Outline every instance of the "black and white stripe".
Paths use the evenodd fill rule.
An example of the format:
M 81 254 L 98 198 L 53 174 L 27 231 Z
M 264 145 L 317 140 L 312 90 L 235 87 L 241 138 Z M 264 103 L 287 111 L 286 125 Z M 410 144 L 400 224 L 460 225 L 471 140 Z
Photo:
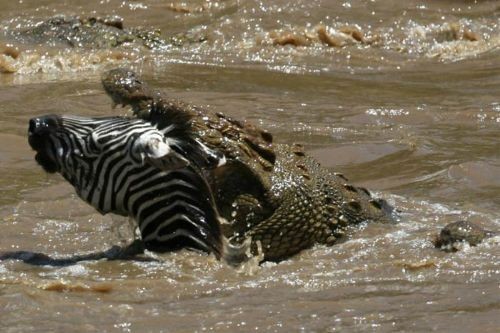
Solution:
M 58 162 L 60 172 L 75 188 L 79 196 L 103 214 L 110 212 L 133 217 L 137 222 L 147 249 L 162 251 L 185 247 L 195 248 L 220 255 L 221 245 L 220 217 L 215 206 L 210 188 L 202 174 L 205 167 L 223 163 L 224 158 L 194 138 L 190 140 L 173 138 L 168 135 L 174 129 L 171 125 L 161 129 L 144 120 L 121 117 L 99 118 L 87 118 L 71 116 L 63 116 L 58 118 L 59 125 L 56 131 L 48 137 L 46 151 Z M 170 153 L 180 155 L 189 162 L 185 167 L 169 171 L 167 162 L 167 167 L 160 169 L 148 160 Z M 159 143 L 163 151 L 151 153 L 147 151 L 149 142 Z

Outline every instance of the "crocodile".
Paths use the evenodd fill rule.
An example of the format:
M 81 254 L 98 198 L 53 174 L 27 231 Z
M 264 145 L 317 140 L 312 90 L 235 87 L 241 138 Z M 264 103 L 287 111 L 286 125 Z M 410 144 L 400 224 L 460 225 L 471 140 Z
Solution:
M 32 26 L 12 31 L 10 33 L 16 40 L 24 43 L 48 45 L 59 45 L 68 46 L 74 48 L 99 49 L 104 48 L 114 48 L 127 43 L 134 43 L 145 47 L 148 49 L 157 49 L 167 44 L 158 31 L 153 31 L 136 28 L 125 28 L 121 17 L 117 16 L 95 17 L 82 18 L 75 16 L 71 16 L 57 15 Z
M 476 246 L 486 239 L 497 235 L 497 233 L 492 231 L 487 230 L 476 224 L 469 221 L 462 220 L 450 223 L 443 227 L 440 232 L 435 238 L 433 242 L 436 247 L 448 252 L 457 252 L 460 248 L 459 244 L 465 242 L 472 246 Z
M 56 15 L 34 25 L 8 31 L 8 36 L 18 42 L 28 44 L 36 44 L 48 46 L 59 46 L 91 50 L 106 49 L 111 49 L 126 45 L 142 47 L 148 50 L 160 50 L 171 46 L 180 47 L 184 45 L 201 43 L 207 41 L 207 36 L 197 27 L 184 32 L 178 32 L 170 36 L 165 37 L 159 29 L 148 29 L 140 27 L 126 27 L 123 18 L 117 15 L 84 17 L 76 16 Z

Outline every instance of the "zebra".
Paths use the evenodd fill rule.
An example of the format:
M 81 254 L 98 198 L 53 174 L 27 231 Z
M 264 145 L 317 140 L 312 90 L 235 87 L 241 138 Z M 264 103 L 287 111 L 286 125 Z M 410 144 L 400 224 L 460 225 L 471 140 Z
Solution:
M 220 227 L 224 222 L 217 210 L 212 193 L 204 175 L 205 171 L 225 164 L 225 157 L 220 153 L 209 148 L 189 132 L 184 123 L 155 123 L 136 118 L 119 116 L 92 118 L 64 115 L 46 115 L 29 120 L 28 138 L 29 144 L 36 152 L 35 159 L 47 173 L 60 173 L 75 189 L 78 196 L 103 214 L 112 213 L 124 216 L 131 216 L 137 223 L 145 249 L 157 252 L 163 252 L 187 247 L 211 253 L 220 258 L 223 251 L 223 238 Z

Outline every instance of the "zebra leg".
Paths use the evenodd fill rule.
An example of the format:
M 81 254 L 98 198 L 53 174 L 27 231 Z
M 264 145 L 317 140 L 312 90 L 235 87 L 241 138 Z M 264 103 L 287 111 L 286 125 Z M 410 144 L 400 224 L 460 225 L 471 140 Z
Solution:
M 140 240 L 136 240 L 124 247 L 114 246 L 107 250 L 100 252 L 83 255 L 78 255 L 60 258 L 55 258 L 45 254 L 37 252 L 25 251 L 20 251 L 4 252 L 0 253 L 0 261 L 11 260 L 17 260 L 22 261 L 25 263 L 37 266 L 70 266 L 82 261 L 97 260 L 105 259 L 110 260 L 127 260 L 150 261 L 156 261 L 156 259 L 145 257 L 139 257 L 145 250 L 143 242 Z
M 270 261 L 279 261 L 287 258 L 317 243 L 332 245 L 336 239 L 335 235 L 339 231 L 331 210 L 325 205 L 318 204 L 309 194 L 301 190 L 296 191 L 290 191 L 284 195 L 283 200 L 284 204 L 277 208 L 271 216 L 251 229 L 243 236 L 231 239 L 231 257 L 243 258 L 243 254 L 236 256 L 235 251 L 239 243 L 240 252 L 249 252 L 253 255 L 263 255 L 263 260 Z

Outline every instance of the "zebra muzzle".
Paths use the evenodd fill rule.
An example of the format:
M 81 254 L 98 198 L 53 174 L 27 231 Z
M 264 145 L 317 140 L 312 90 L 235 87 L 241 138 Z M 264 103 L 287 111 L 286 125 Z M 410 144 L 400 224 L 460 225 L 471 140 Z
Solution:
M 58 166 L 55 157 L 51 151 L 49 145 L 50 140 L 49 136 L 57 129 L 60 123 L 59 117 L 55 115 L 48 115 L 46 116 L 29 119 L 28 138 L 29 145 L 37 152 L 35 159 L 38 163 L 46 172 L 53 173 L 58 171 Z

